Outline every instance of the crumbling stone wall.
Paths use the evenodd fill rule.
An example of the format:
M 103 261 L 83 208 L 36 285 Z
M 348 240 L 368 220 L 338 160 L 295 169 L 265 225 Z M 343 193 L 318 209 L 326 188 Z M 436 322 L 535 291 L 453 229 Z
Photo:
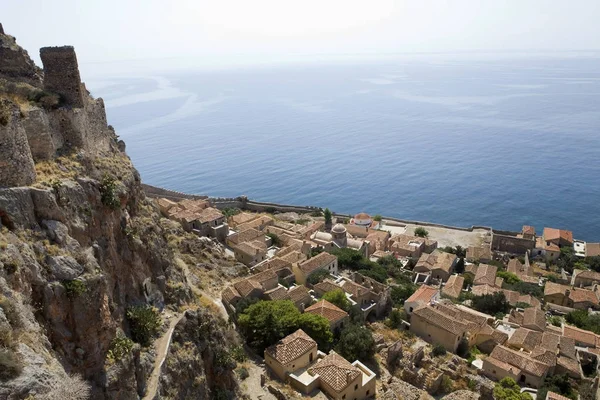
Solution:
M 62 46 L 60 47 L 45 47 L 40 49 L 40 55 L 44 69 L 44 88 L 50 91 L 60 94 L 63 98 L 67 105 L 76 108 L 80 108 L 84 107 L 84 95 L 79 72 L 77 59 L 73 46 Z
M 12 80 L 25 82 L 37 87 L 41 87 L 41 71 L 33 62 L 26 51 L 17 45 L 14 37 L 4 34 L 0 24 L 0 77 Z
M 33 160 L 28 143 L 26 134 L 21 122 L 21 114 L 17 105 L 5 99 L 0 101 L 0 186 L 26 186 L 35 182 L 36 176 Z

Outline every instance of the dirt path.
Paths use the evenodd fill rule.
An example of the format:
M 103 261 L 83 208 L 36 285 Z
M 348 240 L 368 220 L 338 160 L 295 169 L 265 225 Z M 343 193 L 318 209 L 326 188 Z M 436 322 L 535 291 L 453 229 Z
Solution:
M 265 371 L 263 364 L 259 364 L 251 360 L 244 365 L 248 371 L 249 375 L 245 380 L 241 382 L 241 387 L 244 393 L 250 396 L 251 400 L 276 400 L 275 396 L 268 392 L 265 388 L 261 386 L 261 376 Z
M 145 396 L 142 398 L 145 400 L 153 400 L 156 396 L 158 388 L 159 379 L 161 374 L 162 368 L 170 347 L 173 332 L 176 326 L 182 318 L 184 314 L 174 314 L 170 316 L 171 320 L 168 330 L 153 343 L 157 353 L 154 364 L 153 370 L 151 374 Z

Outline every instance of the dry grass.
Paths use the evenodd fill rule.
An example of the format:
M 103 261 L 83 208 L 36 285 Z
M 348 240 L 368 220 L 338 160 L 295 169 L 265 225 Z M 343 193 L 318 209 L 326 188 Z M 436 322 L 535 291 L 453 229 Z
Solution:
M 58 157 L 57 159 L 53 160 L 39 162 L 35 164 L 35 168 L 37 176 L 37 183 L 39 186 L 54 187 L 60 184 L 60 181 L 64 179 L 73 179 L 79 175 L 84 174 L 85 170 L 84 166 L 78 161 L 75 154 L 70 154 L 70 155 Z

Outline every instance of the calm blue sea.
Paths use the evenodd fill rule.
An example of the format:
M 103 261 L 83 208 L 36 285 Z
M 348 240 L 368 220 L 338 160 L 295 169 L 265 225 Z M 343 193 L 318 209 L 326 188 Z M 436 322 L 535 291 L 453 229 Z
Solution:
M 576 238 L 600 241 L 600 58 L 505 58 L 496 60 L 464 60 L 457 56 L 442 60 L 403 60 L 266 66 L 215 71 L 193 70 L 137 76 L 87 79 L 88 89 L 105 100 L 109 121 L 126 142 L 128 152 L 146 183 L 186 192 L 220 196 L 248 195 L 251 199 L 325 207 L 344 213 L 365 212 L 462 226 L 483 225 L 518 231 L 523 224 L 534 225 L 540 233 L 544 226 L 572 229 Z

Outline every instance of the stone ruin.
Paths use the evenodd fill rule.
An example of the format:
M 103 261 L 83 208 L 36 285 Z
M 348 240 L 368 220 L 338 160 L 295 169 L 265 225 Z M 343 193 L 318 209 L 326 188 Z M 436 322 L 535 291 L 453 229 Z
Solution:
M 29 186 L 36 181 L 35 162 L 54 159 L 60 153 L 64 153 L 75 149 L 87 158 L 93 159 L 99 156 L 125 150 L 123 145 L 119 146 L 115 132 L 107 123 L 103 99 L 92 98 L 81 81 L 76 54 L 73 46 L 45 47 L 39 51 L 43 64 L 43 73 L 33 62 L 25 50 L 19 47 L 13 37 L 0 32 L 0 95 L 3 90 L 7 95 L 0 97 L 0 187 Z M 28 95 L 22 95 L 25 101 L 18 102 L 12 99 L 13 89 L 18 88 L 36 94 L 49 94 L 61 98 L 57 105 L 48 106 L 38 102 L 32 102 Z

